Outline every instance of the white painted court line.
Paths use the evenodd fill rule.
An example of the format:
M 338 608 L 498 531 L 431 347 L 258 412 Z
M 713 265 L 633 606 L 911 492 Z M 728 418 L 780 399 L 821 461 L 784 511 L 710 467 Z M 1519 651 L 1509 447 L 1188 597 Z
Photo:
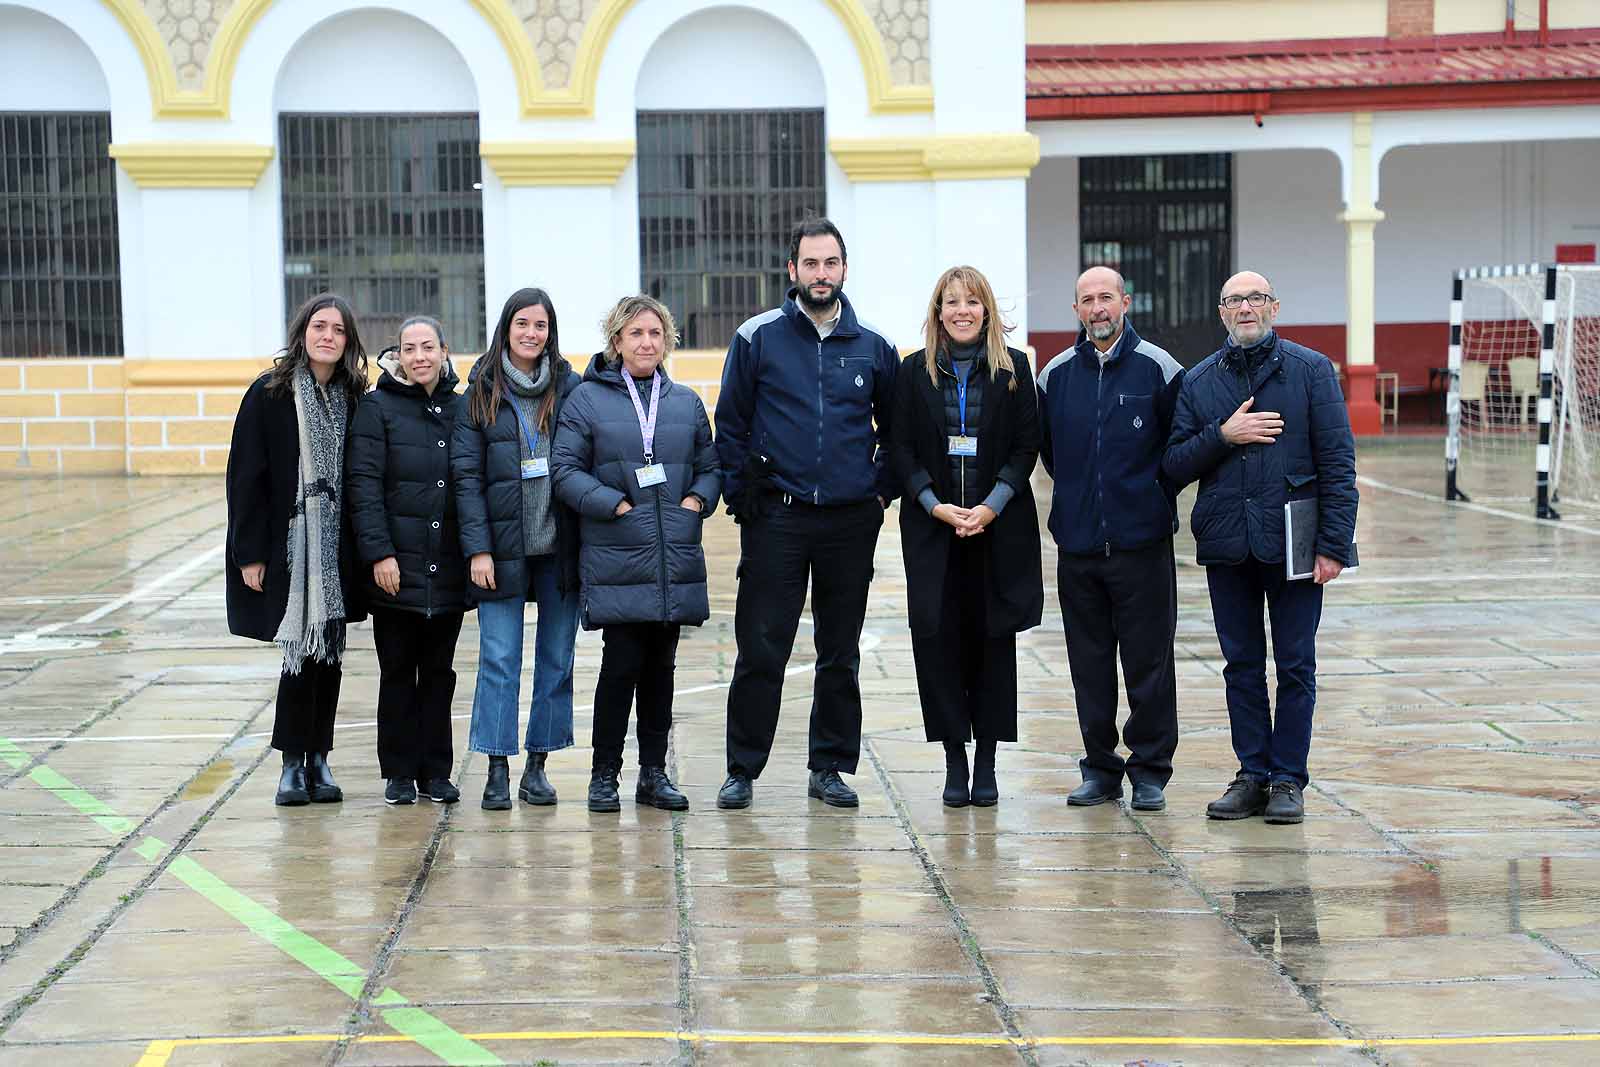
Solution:
M 1581 525 L 1568 520 L 1541 519 L 1535 516 L 1465 501 L 1445 501 L 1442 496 L 1393 485 L 1359 474 L 1356 481 L 1360 485 L 1418 499 L 1447 504 L 1451 507 L 1464 509 L 1526 523 L 1600 537 L 1600 528 Z
M 218 544 L 151 582 L 104 604 L 73 620 L 48 624 L 31 631 L 20 633 L 10 639 L 0 639 L 0 654 L 9 651 L 25 651 L 41 638 L 67 628 L 93 624 L 135 601 L 150 597 L 153 593 L 192 572 L 213 563 L 224 551 L 225 545 Z

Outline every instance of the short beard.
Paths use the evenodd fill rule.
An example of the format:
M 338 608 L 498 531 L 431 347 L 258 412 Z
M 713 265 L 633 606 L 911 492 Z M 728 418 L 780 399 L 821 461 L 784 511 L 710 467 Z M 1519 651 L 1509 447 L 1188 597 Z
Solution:
M 823 311 L 832 307 L 837 300 L 843 286 L 830 285 L 829 295 L 824 299 L 819 300 L 812 295 L 810 286 L 797 286 L 798 299 L 803 306 L 810 311 Z
M 1121 318 L 1113 321 L 1104 323 L 1092 323 L 1087 326 L 1087 333 L 1092 340 L 1099 341 L 1105 341 L 1115 336 L 1122 326 Z
M 1227 331 L 1230 341 L 1238 348 L 1249 348 L 1262 343 L 1272 328 L 1272 324 L 1259 321 L 1255 323 L 1246 324 L 1247 328 L 1253 328 L 1259 330 L 1259 334 L 1249 339 L 1242 337 L 1235 327 L 1228 327 Z

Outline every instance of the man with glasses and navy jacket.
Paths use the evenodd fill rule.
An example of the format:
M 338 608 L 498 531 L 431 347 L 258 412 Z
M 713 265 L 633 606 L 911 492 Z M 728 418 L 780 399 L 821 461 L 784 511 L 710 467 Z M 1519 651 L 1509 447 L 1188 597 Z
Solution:
M 1160 471 L 1183 369 L 1165 350 L 1139 337 L 1125 317 L 1131 302 L 1121 275 L 1107 266 L 1085 270 L 1077 281 L 1074 307 L 1083 326 L 1076 345 L 1052 359 L 1038 376 L 1043 461 L 1054 480 L 1049 527 L 1058 547 L 1058 586 L 1070 667 L 1085 754 L 1080 763 L 1083 783 L 1069 795 L 1068 804 L 1091 807 L 1122 796 L 1123 777 L 1131 782 L 1134 810 L 1162 811 L 1178 738 L 1174 654 L 1176 594 L 1173 536 L 1176 529 L 1175 493 Z M 1130 711 L 1121 736 L 1130 753 L 1125 760 L 1117 751 L 1117 663 L 1120 655 Z
M 838 229 L 825 218 L 804 219 L 792 233 L 787 267 L 793 284 L 783 305 L 745 321 L 730 344 L 716 409 L 716 436 L 726 498 L 741 530 L 735 626 L 737 655 L 727 703 L 727 778 L 718 794 L 718 808 L 747 808 L 774 741 L 787 665 L 809 586 L 816 652 L 808 750 L 808 796 L 836 807 L 857 807 L 857 794 L 840 778 L 857 770 L 862 726 L 859 642 L 865 616 L 874 551 L 887 504 L 898 495 L 883 457 L 900 354 L 884 335 L 860 319 L 842 290 L 847 270 L 845 244 Z
M 1220 291 L 1219 312 L 1230 341 L 1192 369 L 1183 383 L 1163 467 L 1176 486 L 1201 482 L 1191 518 L 1199 565 L 1205 566 L 1217 635 L 1225 661 L 1224 677 L 1231 735 L 1240 770 L 1222 797 L 1208 805 L 1208 817 L 1229 820 L 1261 815 L 1267 823 L 1301 823 L 1315 698 L 1315 643 L 1325 585 L 1351 564 L 1357 505 L 1353 436 L 1335 368 L 1325 355 L 1281 338 L 1273 328 L 1280 305 L 1268 279 L 1253 271 L 1231 277 Z M 1286 566 L 1284 508 L 1289 499 L 1317 500 L 1313 572 L 1309 579 L 1290 580 Z M 1263 601 L 1270 621 L 1277 685 L 1276 717 L 1268 701 Z

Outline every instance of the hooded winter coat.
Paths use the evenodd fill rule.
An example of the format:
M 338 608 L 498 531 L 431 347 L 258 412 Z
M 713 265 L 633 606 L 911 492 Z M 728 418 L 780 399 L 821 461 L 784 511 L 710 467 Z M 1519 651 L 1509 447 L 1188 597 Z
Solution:
M 464 412 L 463 398 L 454 391 L 460 380 L 447 360 L 431 397 L 421 385 L 409 382 L 398 362 L 388 355 L 378 360 L 382 371 L 377 385 L 359 407 L 347 449 L 346 493 L 363 569 L 362 582 L 369 605 L 429 615 L 465 611 L 467 575 L 461 549 L 455 499 L 450 489 L 449 445 L 455 420 Z M 400 569 L 400 593 L 391 597 L 373 581 L 372 565 L 393 556 Z
M 463 556 L 468 562 L 475 553 L 491 552 L 495 570 L 495 590 L 481 589 L 469 581 L 465 584 L 468 604 L 521 595 L 529 588 L 522 515 L 521 456 L 521 432 L 509 397 L 503 397 L 493 424 L 484 428 L 475 425 L 469 413 L 471 398 L 480 384 L 486 360 L 478 360 L 471 372 L 449 447 L 452 486 L 455 497 Z M 575 514 L 557 501 L 551 502 L 557 530 L 555 554 L 560 570 L 558 585 L 563 594 L 577 590 L 578 521 Z M 554 427 L 570 394 L 579 386 L 579 379 L 568 360 L 556 353 L 550 353 L 555 399 L 550 425 Z
M 706 563 L 701 540 L 702 521 L 716 506 L 721 485 L 717 455 L 706 411 L 698 395 L 662 374 L 654 440 L 653 462 L 663 465 L 666 478 L 663 484 L 641 488 L 636 473 L 645 463 L 640 423 L 627 390 L 635 388 L 632 378 L 597 354 L 565 407 L 551 448 L 556 497 L 581 515 L 581 617 L 587 630 L 614 623 L 655 622 L 697 625 L 709 618 Z M 689 494 L 704 502 L 700 513 L 680 505 Z M 633 508 L 619 518 L 614 511 L 626 499 Z M 640 403 L 648 408 L 648 391 Z

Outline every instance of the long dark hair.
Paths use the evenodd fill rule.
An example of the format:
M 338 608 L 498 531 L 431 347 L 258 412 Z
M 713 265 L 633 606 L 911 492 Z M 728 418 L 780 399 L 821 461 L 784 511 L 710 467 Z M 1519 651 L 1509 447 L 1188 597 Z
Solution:
M 548 337 L 540 358 L 559 357 L 560 352 L 556 312 L 549 296 L 542 288 L 526 287 L 515 291 L 504 304 L 487 351 L 483 355 L 468 405 L 468 415 L 474 425 L 485 428 L 494 424 L 506 387 L 502 366 L 502 355 L 509 351 L 509 328 L 517 312 L 533 305 L 541 306 L 549 319 Z M 537 412 L 538 431 L 548 433 L 557 392 L 552 371 L 552 379 L 540 402 Z
M 279 352 L 269 373 L 268 391 L 276 395 L 290 395 L 295 374 L 300 368 L 309 366 L 309 357 L 305 344 L 305 335 L 312 317 L 319 311 L 332 307 L 341 314 L 345 332 L 345 347 L 341 361 L 335 368 L 332 381 L 339 382 L 353 399 L 360 398 L 368 389 L 367 355 L 360 338 L 357 321 L 353 310 L 345 299 L 333 293 L 321 293 L 311 297 L 297 311 L 289 327 L 284 348 Z

